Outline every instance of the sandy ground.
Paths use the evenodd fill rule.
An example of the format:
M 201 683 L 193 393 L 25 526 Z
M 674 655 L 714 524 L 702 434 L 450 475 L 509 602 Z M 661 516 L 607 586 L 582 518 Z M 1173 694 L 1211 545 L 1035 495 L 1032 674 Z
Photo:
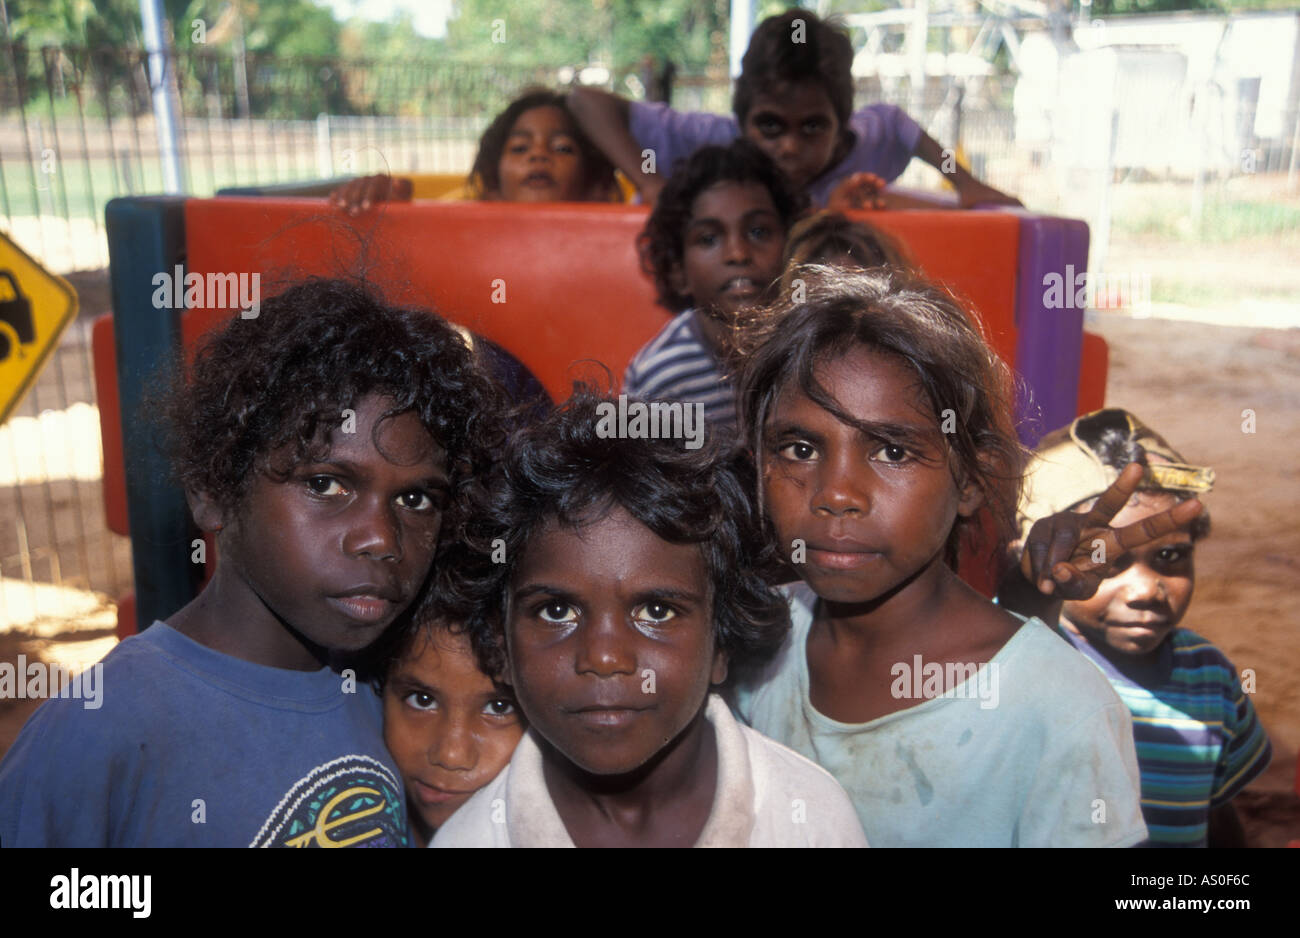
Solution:
M 1290 608 L 1300 586 L 1300 480 L 1296 441 L 1300 438 L 1300 330 L 1236 328 L 1107 315 L 1090 325 L 1111 343 L 1108 403 L 1132 410 L 1169 439 L 1191 461 L 1215 467 L 1219 482 L 1207 500 L 1214 518 L 1212 536 L 1198 548 L 1197 595 L 1185 624 L 1215 641 L 1242 671 L 1253 670 L 1256 688 L 1253 699 L 1275 748 L 1274 765 L 1236 800 L 1253 843 L 1276 847 L 1300 838 L 1300 802 L 1295 793 L 1297 750 L 1300 745 L 1300 620 Z M 19 653 L 79 669 L 96 660 L 113 646 L 112 607 L 101 603 L 70 620 L 37 619 L 16 628 L 0 629 L 0 661 L 15 661 Z M 7 750 L 37 702 L 0 699 L 0 754 Z M 1254 412 L 1254 433 L 1243 432 L 1244 411 Z
M 1112 349 L 1107 404 L 1128 408 L 1167 438 L 1192 463 L 1212 466 L 1218 475 L 1215 489 L 1205 500 L 1213 518 L 1211 536 L 1197 548 L 1197 591 L 1184 625 L 1215 641 L 1241 671 L 1253 670 L 1257 687 L 1252 700 L 1274 745 L 1273 764 L 1236 802 L 1253 842 L 1261 846 L 1284 846 L 1288 840 L 1300 840 L 1300 801 L 1296 797 L 1297 749 L 1300 744 L 1300 619 L 1293 606 L 1300 586 L 1300 330 L 1232 328 L 1164 321 L 1103 317 L 1089 327 L 1103 335 Z M 1254 412 L 1254 433 L 1243 432 L 1247 411 Z

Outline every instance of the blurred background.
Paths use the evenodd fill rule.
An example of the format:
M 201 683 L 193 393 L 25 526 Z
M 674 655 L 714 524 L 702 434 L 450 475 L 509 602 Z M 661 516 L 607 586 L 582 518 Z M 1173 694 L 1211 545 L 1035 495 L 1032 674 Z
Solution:
M 116 196 L 174 192 L 206 197 L 222 187 L 304 181 L 385 171 L 467 173 L 484 126 L 523 86 L 589 84 L 683 108 L 727 113 L 737 52 L 731 19 L 753 23 L 789 4 L 696 0 L 164 0 L 163 50 L 151 59 L 138 0 L 0 0 L 0 230 L 79 291 L 80 312 L 36 382 L 0 430 L 0 641 L 0 660 L 21 651 L 78 667 L 100 658 L 114 642 L 114 598 L 131 590 L 129 542 L 104 527 L 98 415 L 89 356 L 89 323 L 109 308 L 104 204 Z M 1300 415 L 1300 15 L 1293 0 L 914 0 L 804 3 L 819 14 L 841 16 L 856 50 L 857 103 L 897 103 L 979 176 L 1037 212 L 1082 218 L 1092 230 L 1089 276 L 1105 278 L 1088 320 L 1113 346 L 1109 403 L 1133 409 L 1196 460 L 1217 466 L 1221 483 L 1191 626 L 1205 631 L 1241 665 L 1259 668 L 1261 714 L 1292 774 L 1300 728 L 1292 599 L 1300 577 L 1295 445 Z M 0 753 L 29 713 L 27 702 L 0 701 Z M 942 177 L 915 161 L 901 185 L 941 188 Z M 1259 413 L 1259 434 L 1236 432 L 1244 407 Z M 1274 787 L 1292 785 L 1279 768 Z

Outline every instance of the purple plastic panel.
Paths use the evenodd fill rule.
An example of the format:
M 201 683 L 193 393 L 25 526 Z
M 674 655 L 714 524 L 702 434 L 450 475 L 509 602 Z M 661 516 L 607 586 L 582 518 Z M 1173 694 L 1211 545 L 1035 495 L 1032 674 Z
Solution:
M 1032 447 L 1042 435 L 1071 421 L 1076 415 L 1081 363 L 1083 321 L 1086 303 L 1076 303 L 1079 285 L 1088 265 L 1089 230 L 1085 222 L 1069 219 L 1021 215 L 1016 315 L 1018 328 L 1017 369 L 1024 381 L 1018 406 L 1021 441 Z

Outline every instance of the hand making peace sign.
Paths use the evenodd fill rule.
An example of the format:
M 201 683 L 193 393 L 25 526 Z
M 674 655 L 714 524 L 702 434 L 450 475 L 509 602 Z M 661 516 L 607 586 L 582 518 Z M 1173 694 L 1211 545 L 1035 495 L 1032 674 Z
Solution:
M 1116 480 L 1097 500 L 1091 510 L 1083 514 L 1068 509 L 1034 522 L 1026 541 L 1021 560 L 1022 574 L 1043 593 L 1067 600 L 1085 600 L 1095 594 L 1102 580 L 1111 575 L 1118 560 L 1127 552 L 1173 532 L 1198 516 L 1204 507 L 1198 499 L 1188 499 L 1167 510 L 1121 528 L 1110 528 L 1110 522 L 1128 503 L 1143 478 L 1144 466 L 1135 463 L 1127 466 Z

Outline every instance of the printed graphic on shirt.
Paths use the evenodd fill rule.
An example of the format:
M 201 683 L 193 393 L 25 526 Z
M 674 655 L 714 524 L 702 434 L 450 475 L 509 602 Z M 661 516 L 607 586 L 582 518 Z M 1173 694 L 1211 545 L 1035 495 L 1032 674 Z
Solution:
M 349 755 L 320 766 L 294 785 L 265 823 L 250 847 L 403 847 L 407 845 L 406 820 L 398 780 L 381 762 L 365 755 Z

